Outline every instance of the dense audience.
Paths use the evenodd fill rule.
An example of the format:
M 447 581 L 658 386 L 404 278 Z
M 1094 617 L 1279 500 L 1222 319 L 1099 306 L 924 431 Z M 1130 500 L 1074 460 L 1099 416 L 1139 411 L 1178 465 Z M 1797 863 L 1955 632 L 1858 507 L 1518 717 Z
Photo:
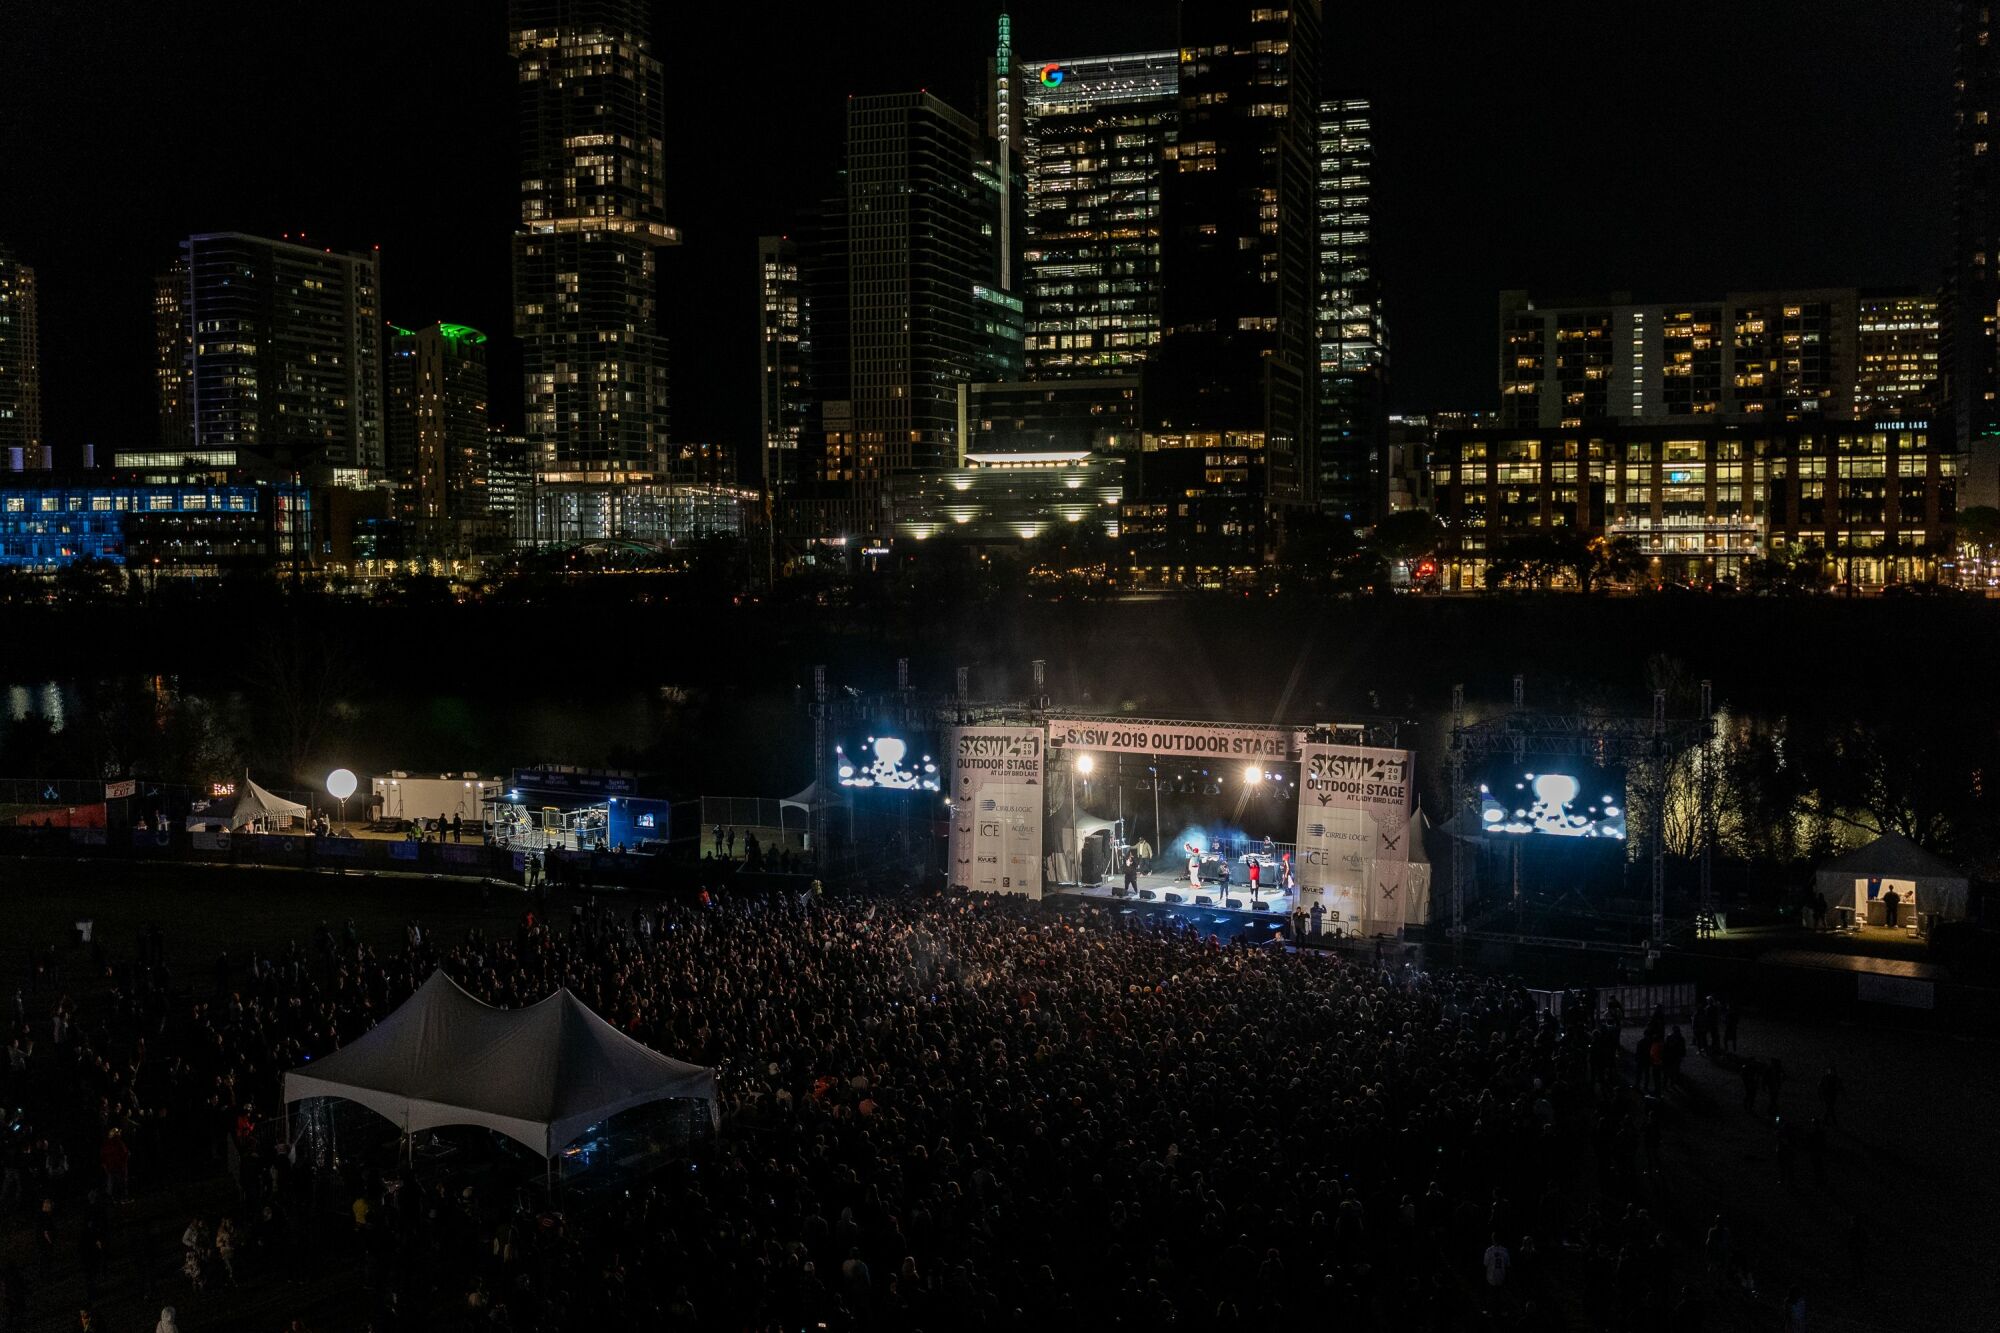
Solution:
M 191 1323 L 220 1288 L 352 1265 L 375 1329 L 858 1329 L 1270 1327 L 1696 1327 L 1701 1314 L 1648 1201 L 1668 1078 L 1650 1096 L 1621 1058 L 1617 1027 L 1592 1021 L 1583 1002 L 1552 1014 L 1507 980 L 1206 939 L 1191 928 L 953 894 L 581 908 L 553 923 L 526 914 L 510 937 L 410 938 L 392 954 L 328 927 L 282 951 L 217 959 L 212 978 L 172 977 L 153 933 L 130 960 L 97 960 L 111 980 L 101 1019 L 78 1025 L 55 954 L 34 954 L 14 1008 L 6 1102 L 23 1109 L 7 1134 L 0 1208 L 34 1232 L 38 1253 L 4 1272 L 0 1329 L 51 1316 L 47 1297 L 84 1270 L 87 1306 L 125 1193 L 231 1171 L 229 1204 L 161 1238 L 131 1238 L 146 1295 Z M 723 1127 L 628 1189 L 540 1194 L 533 1173 L 461 1175 L 332 1142 L 323 1114 L 277 1122 L 281 1074 L 362 1034 L 439 967 L 491 1004 L 522 1006 L 564 986 L 637 1040 L 722 1071 Z

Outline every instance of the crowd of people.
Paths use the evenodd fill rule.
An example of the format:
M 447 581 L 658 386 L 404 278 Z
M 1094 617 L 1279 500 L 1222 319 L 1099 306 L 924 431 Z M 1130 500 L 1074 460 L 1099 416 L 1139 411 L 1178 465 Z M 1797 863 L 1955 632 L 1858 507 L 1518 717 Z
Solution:
M 110 984 L 99 1015 L 78 1024 L 56 955 L 37 953 L 15 1002 L 5 1101 L 23 1110 L 8 1132 L 0 1210 L 35 1230 L 36 1257 L 1 1274 L 0 1328 L 11 1330 L 83 1266 L 86 1323 L 102 1252 L 134 1248 L 144 1293 L 188 1321 L 220 1287 L 353 1265 L 373 1329 L 1322 1327 L 1696 1328 L 1717 1290 L 1670 1240 L 1653 1188 L 1670 1086 L 1623 1059 L 1619 1030 L 1581 996 L 1551 1012 L 1509 980 L 1207 938 L 1187 925 L 945 893 L 839 897 L 789 893 L 752 902 L 721 897 L 523 917 L 511 932 L 442 938 L 415 925 L 392 952 L 325 925 L 308 941 L 216 960 L 212 977 L 173 976 L 153 931 L 132 958 L 95 960 Z M 564 987 L 640 1042 L 721 1071 L 722 1128 L 623 1190 L 551 1194 L 354 1151 L 343 1157 L 310 1115 L 277 1118 L 282 1074 L 363 1034 L 439 967 L 490 1004 L 523 1006 Z M 162 1235 L 117 1236 L 118 1208 L 131 1191 L 229 1171 L 229 1206 Z M 73 1213 L 86 1218 L 74 1255 L 60 1238 Z

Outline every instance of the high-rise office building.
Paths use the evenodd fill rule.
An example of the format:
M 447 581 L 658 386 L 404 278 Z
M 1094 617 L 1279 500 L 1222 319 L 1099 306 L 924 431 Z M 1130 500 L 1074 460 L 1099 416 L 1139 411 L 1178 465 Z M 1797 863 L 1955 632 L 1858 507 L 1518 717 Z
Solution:
M 185 438 L 197 454 L 253 454 L 288 467 L 322 467 L 349 479 L 380 476 L 384 467 L 379 274 L 374 253 L 345 253 L 231 232 L 194 235 L 182 243 L 180 260 L 155 286 L 162 443 L 173 449 Z M 185 359 L 180 377 L 169 373 L 167 348 L 179 337 Z
M 388 472 L 397 489 L 398 510 L 403 516 L 422 522 L 474 519 L 486 515 L 489 464 L 488 382 L 484 334 L 463 324 L 437 323 L 418 330 L 395 328 L 391 336 L 386 376 L 388 400 L 387 435 Z
M 963 445 L 958 437 L 958 384 L 1000 376 L 980 371 L 993 362 L 994 325 L 1008 312 L 998 305 L 997 191 L 975 173 L 988 162 L 978 125 L 931 94 L 909 93 L 852 98 L 847 117 L 846 234 L 854 452 L 852 478 L 867 487 L 896 470 L 955 465 Z
M 801 229 L 799 245 L 800 277 L 812 341 L 812 356 L 804 366 L 808 404 L 801 442 L 800 481 L 837 487 L 853 481 L 855 462 L 852 434 L 852 335 L 847 212 L 844 171 L 839 193 L 821 200 Z
M 521 209 L 513 242 L 514 327 L 523 345 L 526 436 L 553 449 L 557 469 L 580 475 L 649 472 L 668 439 L 667 347 L 659 325 L 657 251 L 680 240 L 665 220 L 662 68 L 651 47 L 649 0 L 510 0 L 510 49 L 516 62 L 522 161 Z
M 0 245 L 0 471 L 44 470 L 51 466 L 50 449 L 44 437 L 41 406 L 38 293 L 34 268 L 20 262 L 5 245 Z
M 1178 120 L 1179 54 L 1171 51 L 1078 59 L 1027 61 L 1017 67 L 1026 212 L 1020 288 L 1028 309 L 1027 374 L 1033 378 L 1092 377 L 1135 372 L 1160 339 L 1162 173 Z
M 1364 524 L 1387 512 L 1388 474 L 1386 463 L 1388 352 L 1379 278 L 1374 261 L 1373 136 L 1370 103 L 1361 97 L 1342 97 L 1319 104 L 1317 317 L 1318 371 L 1316 498 L 1322 511 Z
M 1320 4 L 1315 0 L 1273 6 L 1268 0 L 1184 0 L 1180 8 L 1177 141 L 1171 148 L 1162 191 L 1163 338 L 1149 369 L 1145 408 L 1149 448 L 1220 448 L 1255 461 L 1244 470 L 1267 511 L 1303 503 L 1309 491 L 1314 372 L 1314 212 Z M 1243 534 L 1251 560 L 1272 534 Z
M 191 383 L 192 331 L 186 294 L 188 280 L 186 258 L 177 259 L 155 279 L 154 300 L 155 343 L 155 374 L 159 422 L 159 443 L 162 451 L 192 453 L 194 446 Z
M 1954 91 L 1954 240 L 1946 290 L 1944 356 L 1957 449 L 1968 458 L 1963 490 L 1967 504 L 2000 504 L 2000 42 L 1994 26 L 1994 6 L 1981 0 L 1961 0 L 1956 11 L 1957 34 Z
M 1623 292 L 1598 301 L 1539 301 L 1520 291 L 1502 292 L 1499 310 L 1500 424 L 1511 427 L 1563 428 L 1610 420 L 1695 420 L 1718 417 L 1775 420 L 1928 418 L 1936 403 L 1940 326 L 1930 294 L 1835 288 L 1736 293 L 1694 301 L 1635 303 Z
M 1872 294 L 1863 292 L 1857 299 L 1856 365 L 1853 416 L 1861 420 L 1904 418 L 1932 419 L 1944 408 L 1938 393 L 1941 376 L 1941 323 L 1939 298 L 1931 293 Z
M 759 398 L 762 483 L 774 497 L 790 492 L 800 480 L 800 451 L 810 409 L 809 361 L 812 349 L 810 311 L 797 243 L 789 237 L 766 236 L 758 239 L 759 305 Z

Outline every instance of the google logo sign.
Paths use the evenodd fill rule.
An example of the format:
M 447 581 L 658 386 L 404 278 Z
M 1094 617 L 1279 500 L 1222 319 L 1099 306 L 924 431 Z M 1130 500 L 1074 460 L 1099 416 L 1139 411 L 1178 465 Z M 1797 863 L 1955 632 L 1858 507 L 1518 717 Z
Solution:
M 1059 64 L 1052 63 L 1044 66 L 1041 70 L 1040 77 L 1041 84 L 1046 87 L 1057 87 L 1064 81 L 1065 72 Z

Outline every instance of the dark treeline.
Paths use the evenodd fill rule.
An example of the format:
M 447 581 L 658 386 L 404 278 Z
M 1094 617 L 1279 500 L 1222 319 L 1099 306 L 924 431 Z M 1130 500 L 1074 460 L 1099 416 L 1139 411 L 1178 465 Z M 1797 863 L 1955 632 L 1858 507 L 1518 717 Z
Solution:
M 1985 812 L 1988 774 L 2000 773 L 2000 702 L 1984 677 L 2000 646 L 2000 608 L 1981 600 L 1671 595 L 1595 598 L 1564 594 L 1332 600 L 1211 596 L 1144 601 L 1022 597 L 973 570 L 863 582 L 839 594 L 748 600 L 652 597 L 645 582 L 614 577 L 550 582 L 509 598 L 370 601 L 268 590 L 254 598 L 0 606 L 0 685 L 64 684 L 83 693 L 85 714 L 59 730 L 0 716 L 0 767 L 8 773 L 162 773 L 245 763 L 305 782 L 329 759 L 353 765 L 491 769 L 538 761 L 620 765 L 667 775 L 681 790 L 770 794 L 810 776 L 808 699 L 813 665 L 825 663 L 832 685 L 870 693 L 894 685 L 896 658 L 907 656 L 918 688 L 946 692 L 963 664 L 977 698 L 1025 698 L 1033 659 L 1047 661 L 1047 690 L 1058 705 L 1106 711 L 1256 721 L 1398 719 L 1436 800 L 1452 684 L 1463 683 L 1475 712 L 1504 704 L 1519 671 L 1532 707 L 1643 715 L 1655 687 L 1668 688 L 1670 712 L 1692 717 L 1704 677 L 1725 713 L 1729 799 L 1762 824 L 1742 840 L 1802 856 L 1843 829 L 1891 828 L 1982 863 L 1993 855 Z

